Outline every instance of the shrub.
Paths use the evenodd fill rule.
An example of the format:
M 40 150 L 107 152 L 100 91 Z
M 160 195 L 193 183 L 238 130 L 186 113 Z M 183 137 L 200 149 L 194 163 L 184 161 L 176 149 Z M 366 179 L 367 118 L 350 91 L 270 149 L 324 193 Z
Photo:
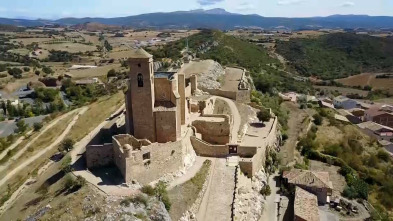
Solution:
M 81 188 L 85 185 L 86 185 L 86 181 L 83 177 L 79 176 L 76 177 L 76 180 L 72 175 L 68 174 L 67 174 L 65 178 L 64 187 L 66 189 L 72 190 L 75 191 Z
M 315 114 L 313 115 L 314 121 L 313 122 L 317 125 L 321 125 L 323 120 L 322 116 L 319 114 Z
M 155 190 L 155 194 L 159 200 L 163 202 L 165 206 L 165 208 L 169 211 L 171 207 L 171 203 L 169 199 L 168 193 L 166 187 L 167 189 L 167 185 L 162 181 L 159 181 L 156 185 Z
M 379 150 L 377 154 L 378 158 L 386 162 L 388 162 L 390 158 L 390 157 L 389 153 L 383 150 Z
M 269 185 L 265 185 L 265 187 L 264 185 L 260 191 L 260 194 L 264 196 L 268 196 L 271 195 L 271 189 Z
M 283 133 L 282 136 L 282 140 L 284 141 L 288 139 L 288 135 L 285 133 Z
M 117 73 L 114 69 L 110 69 L 112 70 L 109 70 L 107 74 L 107 78 L 111 77 L 115 77 L 117 74 Z
M 132 197 L 128 197 L 122 200 L 120 203 L 122 206 L 128 206 L 132 203 L 137 203 L 142 204 L 146 206 L 147 206 L 148 202 L 148 198 L 144 195 L 143 194 L 139 194 L 137 195 Z
M 37 122 L 33 124 L 34 131 L 39 131 L 43 126 L 43 124 L 39 122 Z
M 269 121 L 271 117 L 270 112 L 270 111 L 264 108 L 260 108 L 262 109 L 257 113 L 257 117 L 259 121 L 264 122 Z
M 148 185 L 144 185 L 141 190 L 142 192 L 150 196 L 156 195 L 155 194 L 155 190 L 152 186 Z
M 40 71 L 38 70 L 36 70 L 35 73 L 35 75 L 38 75 L 36 76 L 40 75 Z
M 65 173 L 67 173 L 73 171 L 72 164 L 71 165 L 72 160 L 70 156 L 67 156 L 63 161 L 60 168 L 61 168 L 61 170 Z
M 357 193 L 355 189 L 352 187 L 346 186 L 343 192 L 343 196 L 350 199 L 353 199 L 357 197 Z
M 74 141 L 72 139 L 68 138 L 64 139 L 61 143 L 60 148 L 59 146 L 59 151 L 66 151 L 68 152 L 73 149 Z
M 29 67 L 25 67 L 22 69 L 26 72 L 29 72 L 30 70 L 30 68 Z

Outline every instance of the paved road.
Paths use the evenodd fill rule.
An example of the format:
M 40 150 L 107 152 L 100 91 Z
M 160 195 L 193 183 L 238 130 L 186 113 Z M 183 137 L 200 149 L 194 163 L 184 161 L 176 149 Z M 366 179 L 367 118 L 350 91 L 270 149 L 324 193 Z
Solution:
M 55 147 L 62 141 L 72 128 L 73 126 L 77 121 L 80 115 L 87 111 L 88 107 L 83 107 L 85 108 L 78 109 L 73 111 L 79 111 L 79 113 L 75 116 L 71 122 L 58 138 L 51 144 L 34 155 L 32 156 L 22 163 L 17 167 L 7 173 L 7 174 L 4 178 L 0 180 L 0 187 L 3 185 L 11 178 L 17 173 L 26 167 L 31 163 L 39 158 L 43 155 L 48 151 Z M 20 153 L 21 151 L 17 152 Z
M 16 123 L 14 120 L 9 120 L 11 121 L 6 121 L 0 122 L 0 137 L 6 137 L 15 132 L 13 131 L 17 128 Z M 24 118 L 25 123 L 29 125 L 29 127 L 32 127 L 34 123 L 38 122 L 42 122 L 42 121 L 46 116 L 47 115 L 44 115 L 40 116 L 32 117 L 28 118 Z

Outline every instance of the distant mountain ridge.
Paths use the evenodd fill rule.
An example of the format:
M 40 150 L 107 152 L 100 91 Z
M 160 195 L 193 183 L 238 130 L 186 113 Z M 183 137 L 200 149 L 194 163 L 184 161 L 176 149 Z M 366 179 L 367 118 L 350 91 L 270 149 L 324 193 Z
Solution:
M 385 16 L 349 15 L 334 15 L 326 17 L 293 18 L 275 17 L 264 17 L 257 15 L 245 15 L 232 13 L 228 12 L 223 9 L 215 9 L 207 10 L 199 9 L 190 11 L 180 11 L 164 13 L 153 13 L 122 17 L 106 18 L 95 17 L 75 18 L 63 18 L 55 20 L 50 20 L 40 19 L 36 20 L 20 19 L 0 18 L 0 24 L 4 24 L 22 26 L 39 26 L 51 24 L 68 25 L 75 25 L 87 23 L 100 23 L 105 25 L 126 26 L 134 28 L 202 28 L 219 29 L 223 30 L 232 29 L 239 27 L 258 27 L 266 29 L 270 29 L 281 26 L 290 29 L 304 29 L 327 28 L 335 28 L 354 29 L 358 28 L 373 29 L 393 29 L 393 17 Z

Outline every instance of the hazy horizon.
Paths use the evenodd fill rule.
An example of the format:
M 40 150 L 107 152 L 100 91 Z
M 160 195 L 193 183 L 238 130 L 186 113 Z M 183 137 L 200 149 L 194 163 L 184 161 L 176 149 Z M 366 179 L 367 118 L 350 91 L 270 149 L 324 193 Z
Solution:
M 14 0 L 13 1 L 5 0 L 0 7 L 0 17 L 16 19 L 56 19 L 70 17 L 80 18 L 89 17 L 100 17 L 105 18 L 130 16 L 143 14 L 163 12 L 186 11 L 201 9 L 209 10 L 215 8 L 222 8 L 231 13 L 246 14 L 256 14 L 266 17 L 286 17 L 290 18 L 313 17 L 324 17 L 334 15 L 357 15 L 380 16 L 393 16 L 393 1 L 385 0 L 379 0 L 372 2 L 364 0 L 351 0 L 353 1 L 339 0 L 324 1 L 318 0 L 266 0 L 264 1 L 256 0 L 173 0 L 169 1 L 151 0 L 142 4 L 124 0 L 113 0 L 109 5 L 108 1 L 100 0 L 85 0 L 82 5 L 78 0 L 60 1 L 42 0 L 38 3 L 34 1 Z

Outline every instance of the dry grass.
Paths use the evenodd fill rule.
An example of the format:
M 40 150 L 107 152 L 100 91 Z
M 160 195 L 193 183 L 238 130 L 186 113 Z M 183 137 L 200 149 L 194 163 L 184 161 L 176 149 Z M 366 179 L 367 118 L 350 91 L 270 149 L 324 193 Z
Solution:
M 13 53 L 18 54 L 24 56 L 29 54 L 29 50 L 24 48 L 20 48 L 18 49 L 9 50 L 7 51 Z
M 351 88 L 338 87 L 332 86 L 318 86 L 314 85 L 313 87 L 315 88 L 319 88 L 320 89 L 331 93 L 335 92 L 339 92 L 341 94 L 345 96 L 349 94 L 358 94 L 365 97 L 366 96 L 367 96 L 369 92 L 364 90 L 357 89 Z
M 360 86 L 365 87 L 363 86 L 369 85 L 374 89 L 379 89 L 388 90 L 393 93 L 393 78 L 383 78 L 377 79 L 376 76 L 383 73 L 361 73 L 363 74 L 356 75 L 341 79 L 336 80 L 344 85 L 351 86 Z
M 106 76 L 109 70 L 114 69 L 116 70 L 120 68 L 120 64 L 110 64 L 112 65 L 107 65 L 95 68 L 89 69 L 75 70 L 71 70 L 67 73 L 72 76 L 73 79 L 92 78 L 93 77 Z
M 35 154 L 39 151 L 48 146 L 55 141 L 58 137 L 66 128 L 72 120 L 76 113 L 75 113 L 68 116 L 61 120 L 55 125 L 32 144 L 26 151 L 26 152 L 19 157 L 18 160 L 13 162 L 9 165 L 8 170 L 11 170 L 18 166 L 20 162 L 22 162 L 27 159 L 31 156 Z M 58 151 L 57 149 L 53 149 L 53 150 L 47 152 L 44 156 L 39 159 L 41 160 L 36 161 L 30 165 L 28 170 L 25 170 L 30 172 L 36 168 L 38 168 L 33 165 L 39 164 L 42 160 L 46 160 L 52 155 Z M 1 174 L 2 178 L 5 174 Z
M 18 38 L 14 39 L 10 39 L 10 42 L 15 42 L 13 41 L 19 42 L 23 42 L 24 45 L 30 44 L 34 42 L 40 43 L 43 42 L 52 40 L 52 38 Z
M 172 204 L 171 208 L 169 212 L 172 220 L 178 220 L 182 215 L 195 201 L 198 197 L 199 194 L 202 189 L 203 185 L 205 182 L 209 171 L 211 166 L 211 160 L 206 160 L 201 168 L 193 178 L 186 182 L 180 185 L 175 187 L 168 192 L 170 200 Z
M 96 102 L 90 105 L 88 110 L 82 115 L 81 115 L 71 131 L 70 132 L 67 137 L 72 139 L 75 141 L 79 141 L 108 117 L 121 106 L 124 102 L 124 93 L 120 92 L 110 97 L 108 96 L 101 98 Z
M 46 44 L 40 44 L 40 47 L 49 51 L 51 50 L 66 51 L 72 53 L 85 52 L 89 51 L 93 51 L 97 50 L 96 46 L 92 45 L 85 45 L 85 44 L 67 42 L 67 43 Z

